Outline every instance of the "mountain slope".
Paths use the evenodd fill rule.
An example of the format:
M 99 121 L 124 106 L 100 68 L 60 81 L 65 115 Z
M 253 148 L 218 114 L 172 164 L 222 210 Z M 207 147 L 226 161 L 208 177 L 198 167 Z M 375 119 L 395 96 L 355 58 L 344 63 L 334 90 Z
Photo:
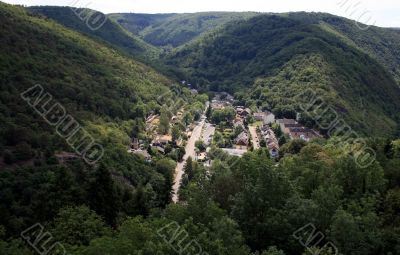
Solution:
M 138 35 L 145 29 L 153 25 L 164 22 L 169 18 L 178 15 L 176 14 L 147 14 L 125 13 L 116 13 L 114 14 L 109 14 L 108 16 L 133 34 Z
M 207 12 L 203 13 L 175 14 L 156 14 L 152 15 L 148 14 L 111 14 L 110 17 L 118 22 L 124 27 L 133 33 L 139 35 L 147 42 L 158 47 L 163 46 L 163 47 L 168 46 L 177 47 L 189 42 L 202 34 L 213 30 L 231 21 L 246 19 L 257 15 L 257 13 L 249 13 L 213 12 Z
M 43 15 L 67 27 L 75 30 L 84 34 L 108 43 L 112 46 L 121 49 L 140 60 L 152 60 L 157 59 L 159 52 L 156 48 L 146 43 L 139 38 L 130 33 L 121 27 L 119 24 L 108 18 L 103 14 L 99 12 L 86 9 L 66 7 L 40 6 L 36 7 L 29 7 L 28 10 L 33 13 Z M 96 15 L 99 15 L 100 19 L 95 25 L 88 26 L 87 23 L 92 24 L 90 23 L 96 19 Z M 103 17 L 106 18 L 105 23 L 101 26 Z
M 280 73 L 287 64 L 299 57 L 307 59 L 316 55 L 329 67 L 330 73 L 321 73 L 313 85 L 307 81 L 307 74 L 295 69 L 289 77 L 282 77 L 287 80 L 304 78 L 303 90 L 308 87 L 314 89 L 318 83 L 318 79 L 330 81 L 323 86 L 326 93 L 325 98 L 335 99 L 328 101 L 337 106 L 336 110 L 353 125 L 356 130 L 368 134 L 384 135 L 395 131 L 397 127 L 396 122 L 400 105 L 400 91 L 393 77 L 384 66 L 363 50 L 350 44 L 334 33 L 328 32 L 318 15 L 301 14 L 301 18 L 297 16 L 293 17 L 289 14 L 281 15 L 260 15 L 249 20 L 232 22 L 223 28 L 213 32 L 201 40 L 196 41 L 174 52 L 165 59 L 168 65 L 180 67 L 184 77 L 200 87 L 207 87 L 213 90 L 225 90 L 233 92 L 244 91 L 253 87 L 257 79 L 272 79 Z M 280 87 L 293 97 L 300 91 L 292 86 Z M 370 119 L 378 120 L 386 117 L 385 124 L 371 123 Z M 276 93 L 269 96 L 276 96 L 278 100 L 287 100 Z M 310 66 L 310 70 L 314 69 L 312 61 L 306 61 Z M 360 117 L 359 108 L 367 112 Z M 298 106 L 294 103 L 290 108 L 298 110 Z
M 367 53 L 369 55 L 374 58 L 388 70 L 394 77 L 399 85 L 400 87 L 400 31 L 397 29 L 383 28 L 372 26 L 365 30 L 361 30 L 356 26 L 354 25 L 354 21 L 352 21 L 329 15 L 327 15 L 322 18 L 322 27 L 329 32 L 337 32 L 341 38 L 347 42 Z
M 6 230 L 6 236 L 16 236 L 36 222 L 48 222 L 65 206 L 87 205 L 107 220 L 108 224 L 114 225 L 117 216 L 143 214 L 152 207 L 162 207 L 168 203 L 171 186 L 168 167 L 159 172 L 155 163 L 149 163 L 126 152 L 134 130 L 143 131 L 145 117 L 152 112 L 159 112 L 161 106 L 156 100 L 160 95 L 170 90 L 171 81 L 147 66 L 124 56 L 120 52 L 45 18 L 31 14 L 21 7 L 16 7 L 0 2 L 0 98 L 0 167 L 1 171 L 0 200 L 0 224 L 2 231 Z M 21 93 L 39 84 L 44 88 L 44 92 L 52 97 L 51 106 L 59 103 L 65 110 L 104 150 L 104 154 L 95 165 L 85 164 L 83 157 L 74 148 L 82 150 L 82 140 L 75 140 L 61 132 L 60 128 L 50 124 L 46 119 L 51 119 L 53 115 L 42 116 L 21 97 Z M 69 155 L 73 153 L 72 161 L 58 161 L 57 155 Z M 38 108 L 44 106 L 48 110 L 49 105 L 41 102 Z M 141 195 L 140 201 L 134 199 Z

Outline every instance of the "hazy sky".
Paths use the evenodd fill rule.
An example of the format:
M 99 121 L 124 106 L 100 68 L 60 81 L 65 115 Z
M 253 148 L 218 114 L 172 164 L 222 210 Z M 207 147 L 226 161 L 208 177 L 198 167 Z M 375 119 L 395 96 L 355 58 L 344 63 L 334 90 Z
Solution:
M 53 5 L 82 7 L 86 7 L 108 13 L 123 12 L 146 13 L 173 13 L 211 11 L 247 11 L 270 12 L 306 11 L 325 12 L 342 16 L 364 23 L 387 27 L 400 27 L 400 0 L 295 0 L 112 0 L 28 0 L 0 0 L 8 3 L 28 5 Z

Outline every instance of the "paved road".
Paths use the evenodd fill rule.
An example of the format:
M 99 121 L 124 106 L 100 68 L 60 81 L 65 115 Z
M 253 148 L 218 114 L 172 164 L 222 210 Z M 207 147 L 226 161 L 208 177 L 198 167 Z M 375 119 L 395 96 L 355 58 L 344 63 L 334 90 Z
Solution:
M 214 135 L 215 131 L 215 127 L 210 124 L 211 123 L 206 123 L 204 127 L 204 131 L 202 137 L 203 142 L 208 146 L 210 144 L 209 140 L 211 139 L 212 141 L 212 136 Z
M 205 123 L 205 119 L 203 118 L 196 126 L 193 131 L 191 136 L 185 148 L 186 152 L 181 163 L 178 163 L 175 170 L 175 175 L 173 188 L 173 192 L 172 201 L 176 204 L 179 200 L 178 194 L 183 173 L 183 168 L 187 159 L 190 156 L 193 160 L 195 157 L 195 142 L 200 139 L 202 129 Z
M 254 126 L 250 126 L 248 127 L 252 138 L 252 142 L 254 150 L 256 150 L 260 148 L 260 146 L 258 136 L 256 131 L 256 127 Z

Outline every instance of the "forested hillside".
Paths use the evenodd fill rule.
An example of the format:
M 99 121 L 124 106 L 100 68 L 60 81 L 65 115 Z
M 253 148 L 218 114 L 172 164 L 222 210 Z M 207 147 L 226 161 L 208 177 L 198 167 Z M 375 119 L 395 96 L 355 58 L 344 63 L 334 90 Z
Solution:
M 105 15 L 99 12 L 88 9 L 66 7 L 38 6 L 40 7 L 31 7 L 27 9 L 31 12 L 42 15 L 56 21 L 61 24 L 67 27 L 107 43 L 111 46 L 115 47 L 124 51 L 136 58 L 142 61 L 149 61 L 157 59 L 159 53 L 158 49 L 146 43 L 139 38 L 124 29 L 117 23 L 110 19 Z M 96 23 L 96 18 L 100 20 Z
M 21 7 L 15 7 L 0 3 L 0 44 L 0 79 L 1 83 L 0 104 L 0 146 L 1 156 L 0 213 L 1 237 L 19 236 L 22 231 L 37 222 L 45 222 L 51 220 L 63 206 L 87 205 L 99 214 L 110 226 L 114 226 L 119 218 L 127 214 L 146 213 L 153 206 L 164 206 L 170 200 L 171 179 L 174 163 L 169 161 L 162 164 L 162 170 L 138 157 L 126 153 L 133 130 L 144 130 L 144 117 L 152 112 L 157 113 L 161 107 L 157 101 L 160 94 L 168 91 L 173 82 L 146 66 L 123 56 L 113 49 L 47 19 L 31 14 Z M 56 156 L 75 151 L 53 126 L 35 111 L 21 96 L 23 92 L 39 83 L 53 99 L 51 106 L 58 102 L 104 149 L 104 156 L 93 166 L 86 164 L 77 154 L 75 160 L 67 164 L 60 162 Z
M 397 29 L 383 28 L 372 26 L 365 30 L 361 30 L 356 26 L 354 25 L 354 21 L 330 15 L 323 15 L 321 19 L 322 21 L 321 26 L 327 31 L 335 34 L 345 42 L 362 50 L 374 58 L 392 74 L 400 87 L 400 31 Z
M 231 21 L 246 19 L 258 14 L 256 13 L 241 13 L 219 12 L 206 12 L 208 13 L 178 14 L 156 14 L 152 15 L 146 14 L 111 14 L 110 17 L 119 23 L 128 30 L 140 36 L 147 42 L 153 45 L 165 47 L 165 46 L 176 47 L 180 46 L 193 40 L 204 33 L 211 31 L 226 24 Z
M 398 109 L 400 105 L 400 90 L 389 70 L 374 57 L 379 51 L 369 54 L 362 49 L 353 46 L 336 33 L 328 30 L 326 23 L 322 23 L 318 15 L 297 14 L 299 15 L 261 15 L 248 20 L 232 22 L 222 29 L 213 32 L 202 40 L 196 41 L 174 52 L 166 58 L 166 63 L 172 66 L 178 66 L 184 75 L 200 88 L 246 93 L 247 89 L 253 90 L 257 79 L 267 79 L 275 82 L 264 83 L 263 87 L 271 92 L 266 100 L 261 99 L 259 103 L 277 114 L 279 105 L 298 110 L 298 106 L 293 102 L 295 96 L 306 88 L 314 89 L 320 88 L 324 98 L 334 105 L 337 111 L 352 124 L 354 128 L 367 134 L 384 134 L 393 133 L 397 127 L 395 122 L 398 118 Z M 275 101 L 273 105 L 267 105 L 265 100 Z M 291 65 L 296 61 L 302 64 Z M 281 93 L 273 93 L 280 89 Z M 288 67 L 292 69 L 288 74 Z M 323 66 L 318 66 L 321 61 Z M 359 109 L 365 110 L 360 113 Z
M 68 254 L 73 255 L 323 255 L 400 255 L 400 133 L 395 134 L 400 122 L 399 53 L 399 34 L 397 30 L 372 27 L 368 31 L 357 30 L 349 20 L 325 14 L 296 13 L 279 15 L 252 13 L 144 14 L 112 14 L 101 29 L 93 30 L 68 7 L 31 7 L 13 6 L 0 3 L 0 255 Z M 265 124 L 250 112 L 255 109 L 262 114 L 272 110 L 278 118 L 288 117 L 294 119 L 301 109 L 298 95 L 309 89 L 314 92 L 363 138 L 358 141 L 344 137 L 315 136 L 311 139 L 296 139 L 283 133 L 278 123 Z M 98 161 L 92 162 L 76 151 L 85 144 L 89 135 L 104 151 Z M 64 109 L 88 135 L 72 139 L 70 126 L 54 124 Z M 263 128 L 269 138 L 276 136 L 278 152 L 274 157 L 267 145 L 255 147 Z M 185 80 L 182 85 L 149 66 L 143 63 L 153 63 Z M 300 114 L 297 127 L 317 128 L 312 116 Z M 243 134 L 246 145 L 227 148 L 224 143 Z M 177 203 L 171 201 L 174 180 L 178 180 Z M 43 88 L 43 94 L 32 92 L 32 88 Z M 175 179 L 180 165 L 182 179 Z M 325 123 L 332 115 L 318 121 Z M 232 92 L 233 96 L 216 91 Z

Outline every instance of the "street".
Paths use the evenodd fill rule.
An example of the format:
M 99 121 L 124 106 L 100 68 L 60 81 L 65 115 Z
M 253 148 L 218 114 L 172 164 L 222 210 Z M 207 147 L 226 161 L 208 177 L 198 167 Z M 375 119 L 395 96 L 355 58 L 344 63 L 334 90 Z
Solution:
M 248 126 L 250 132 L 253 146 L 254 150 L 256 150 L 260 148 L 259 139 L 257 134 L 256 127 L 254 126 L 250 126 L 249 124 L 249 128 Z
M 188 142 L 185 148 L 186 152 L 186 153 L 183 158 L 183 161 L 178 163 L 175 170 L 175 175 L 173 189 L 173 193 L 172 200 L 175 204 L 179 201 L 178 192 L 179 192 L 180 184 L 183 174 L 183 169 L 187 159 L 190 155 L 194 160 L 196 154 L 195 153 L 195 142 L 200 139 L 202 129 L 205 123 L 205 118 L 203 117 L 201 121 L 196 126 L 193 130 L 192 135 L 188 141 Z
M 215 126 L 211 125 L 210 123 L 206 123 L 204 126 L 204 131 L 202 137 L 203 142 L 208 146 L 210 143 L 215 132 Z

